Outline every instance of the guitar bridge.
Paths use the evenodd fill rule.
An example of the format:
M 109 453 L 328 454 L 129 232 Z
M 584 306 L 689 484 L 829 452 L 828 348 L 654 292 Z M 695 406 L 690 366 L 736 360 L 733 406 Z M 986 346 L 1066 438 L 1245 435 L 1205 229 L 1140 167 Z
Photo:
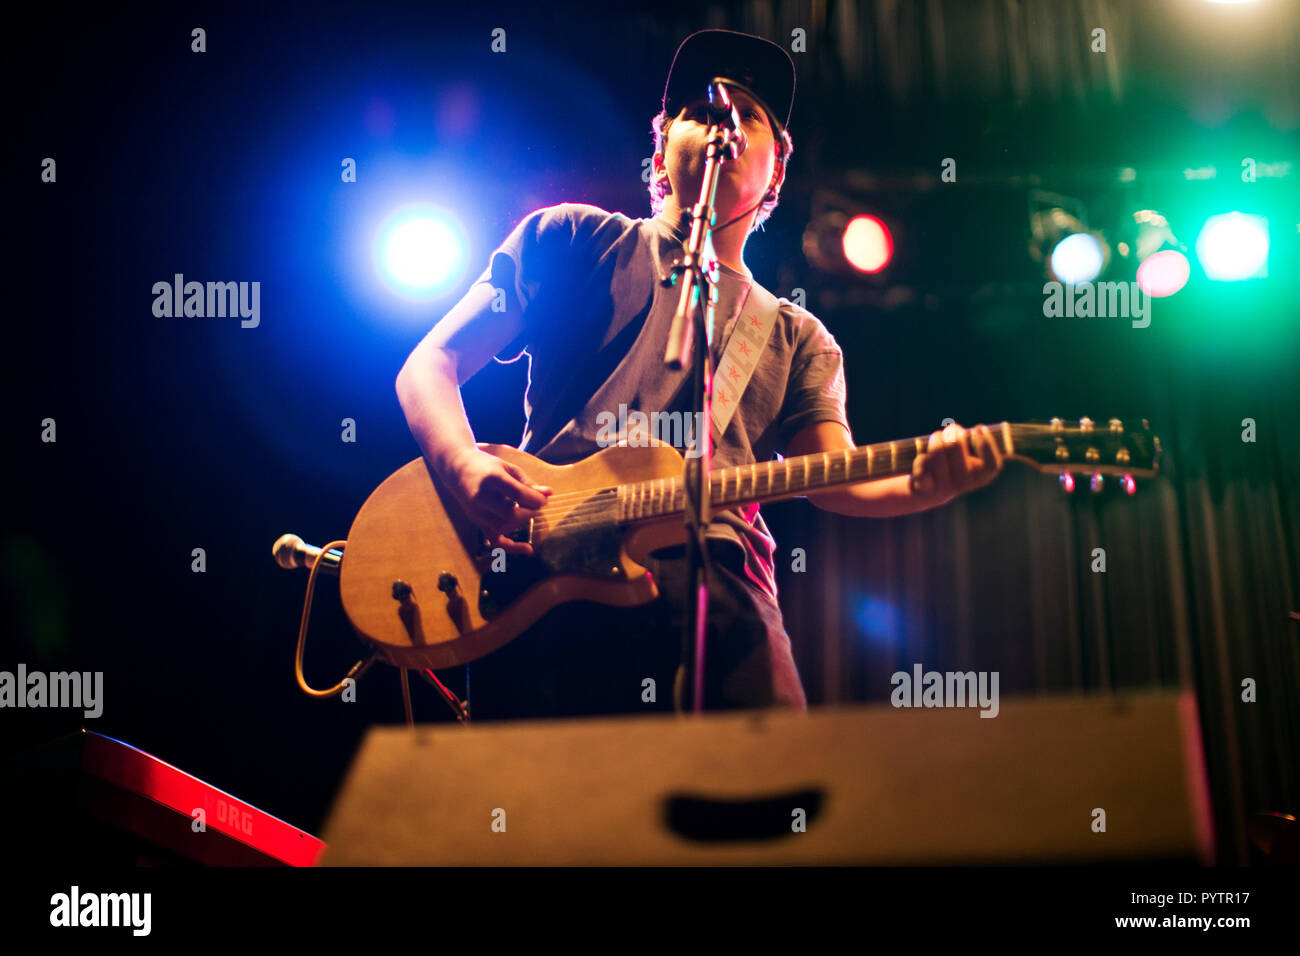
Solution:
M 528 523 L 505 534 L 506 538 L 512 541 L 523 543 L 532 543 L 535 518 L 530 518 Z M 491 556 L 492 546 L 487 536 L 480 531 L 477 556 L 481 558 L 487 558 Z
M 492 547 L 485 536 L 481 536 L 477 562 L 481 573 L 478 601 L 479 612 L 486 619 L 491 620 L 521 596 L 528 588 L 545 579 L 549 571 L 544 560 L 538 555 L 506 555 L 504 549 Z M 506 539 L 517 542 L 533 544 L 533 518 L 528 523 L 505 534 Z

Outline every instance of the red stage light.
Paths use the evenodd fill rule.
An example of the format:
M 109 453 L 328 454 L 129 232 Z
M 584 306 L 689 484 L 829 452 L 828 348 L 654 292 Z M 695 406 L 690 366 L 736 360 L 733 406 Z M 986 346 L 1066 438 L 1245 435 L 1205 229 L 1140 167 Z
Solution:
M 866 273 L 875 273 L 884 269 L 892 259 L 893 241 L 889 230 L 882 220 L 872 215 L 858 215 L 846 225 L 843 237 L 843 246 L 845 257 L 854 268 Z

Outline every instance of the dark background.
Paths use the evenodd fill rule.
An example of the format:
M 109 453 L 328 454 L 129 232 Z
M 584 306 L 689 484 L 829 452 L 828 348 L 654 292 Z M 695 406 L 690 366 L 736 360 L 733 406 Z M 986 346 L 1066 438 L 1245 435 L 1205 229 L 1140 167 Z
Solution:
M 1194 2 L 938 1 L 906 3 L 547 5 L 436 10 L 427 3 L 288 12 L 268 6 L 71 17 L 56 9 L 26 12 L 10 38 L 25 67 L 16 85 L 20 131 L 11 284 L 19 292 L 6 339 L 10 510 L 0 545 L 6 609 L 2 669 L 105 671 L 105 715 L 23 710 L 3 713 L 6 752 L 84 725 L 128 742 L 301 827 L 318 832 L 351 754 L 369 725 L 403 720 L 396 672 L 379 666 L 362 680 L 356 704 L 310 699 L 295 688 L 291 662 L 305 579 L 274 566 L 269 545 L 287 530 L 318 544 L 344 536 L 363 499 L 417 451 L 393 392 L 394 377 L 412 346 L 463 291 L 517 219 L 538 206 L 580 200 L 641 217 L 650 213 L 641 171 L 671 54 L 687 33 L 712 25 L 762 34 L 788 45 L 792 29 L 806 30 L 791 127 L 795 148 L 780 209 L 745 252 L 758 279 L 780 296 L 799 289 L 846 350 L 850 418 L 859 444 L 931 432 L 941 421 L 1148 418 L 1168 451 L 1163 474 L 1136 494 L 1063 495 L 1051 478 L 1012 464 L 997 484 L 933 513 L 882 522 L 824 514 L 802 500 L 763 509 L 778 541 L 783 608 L 811 705 L 887 700 L 894 669 L 1000 670 L 1003 695 L 1193 686 L 1199 698 L 1222 860 L 1247 862 L 1246 821 L 1257 812 L 1297 810 L 1297 580 L 1300 311 L 1297 293 L 1297 5 L 1276 1 L 1239 9 Z M 1163 210 L 1194 263 L 1187 289 L 1154 305 L 1149 329 L 1112 319 L 1044 319 L 1041 266 L 1030 259 L 1027 196 L 1035 188 L 1073 196 L 1115 246 L 1141 207 Z M 413 306 L 382 290 L 368 274 L 368 236 L 389 207 L 420 198 L 452 206 L 466 227 L 469 261 L 459 285 L 438 301 Z M 882 215 L 897 239 L 892 266 L 870 279 L 814 269 L 800 251 L 806 225 L 826 207 Z M 1206 214 L 1234 209 L 1268 214 L 1273 235 L 1268 279 L 1220 285 L 1200 277 L 1190 246 Z M 180 272 L 198 280 L 262 282 L 261 327 L 241 330 L 237 319 L 155 319 L 151 286 Z M 478 440 L 518 442 L 526 367 L 491 365 L 463 390 Z M 310 682 L 331 685 L 360 654 L 329 578 L 319 588 L 306 658 Z M 417 720 L 450 719 L 431 687 L 413 685 Z M 1244 156 L 1290 167 L 1283 177 L 1240 183 Z M 1132 264 L 1114 260 L 1104 279 L 1132 280 Z M 358 183 L 340 182 L 341 158 L 357 159 Z M 1092 548 L 1107 548 L 1107 574 L 1090 572 Z M 192 27 L 207 29 L 207 53 L 190 52 Z M 1259 682 L 1259 703 L 1239 701 L 1245 677 Z M 58 160 L 57 184 L 39 181 L 45 156 Z M 793 547 L 808 551 L 807 573 L 789 570 Z M 342 418 L 356 419 L 358 442 L 340 442 Z M 1215 180 L 1188 180 L 1182 170 L 1212 165 Z M 1088 49 L 1096 26 L 1107 29 L 1107 53 Z M 493 28 L 507 30 L 507 53 L 490 52 Z M 957 160 L 957 182 L 939 181 L 943 158 Z M 57 443 L 39 441 L 45 417 L 57 420 Z M 190 571 L 194 547 L 206 549 L 207 573 Z M 1257 421 L 1258 442 L 1240 440 L 1246 417 Z

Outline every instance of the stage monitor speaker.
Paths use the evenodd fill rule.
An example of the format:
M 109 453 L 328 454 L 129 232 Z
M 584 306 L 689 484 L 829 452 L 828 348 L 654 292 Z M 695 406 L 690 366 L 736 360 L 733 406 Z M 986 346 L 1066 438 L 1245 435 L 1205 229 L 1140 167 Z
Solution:
M 722 712 L 686 717 L 667 715 L 374 728 L 361 745 L 326 822 L 322 865 L 776 865 L 1163 862 L 1212 862 L 1212 828 L 1195 701 L 1191 693 L 1164 692 L 1117 696 L 1004 699 L 995 718 L 982 718 L 977 708 L 896 709 L 887 705 L 816 709 L 804 714 L 779 711 Z

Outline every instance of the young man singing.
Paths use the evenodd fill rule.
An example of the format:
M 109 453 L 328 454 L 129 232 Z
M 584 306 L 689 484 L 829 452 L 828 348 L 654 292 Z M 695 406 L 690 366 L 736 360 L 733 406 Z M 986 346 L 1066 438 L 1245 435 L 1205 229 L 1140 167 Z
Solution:
M 632 219 L 588 205 L 567 203 L 538 210 L 525 217 L 492 256 L 485 272 L 414 350 L 397 376 L 397 395 L 422 455 L 495 547 L 526 555 L 532 547 L 506 536 L 542 510 L 552 489 L 535 484 L 519 469 L 477 448 L 458 389 L 491 360 L 512 362 L 526 352 L 530 360 L 522 450 L 557 465 L 583 459 L 608 445 L 608 420 L 621 409 L 691 414 L 690 366 L 670 373 L 662 361 L 677 296 L 658 281 L 681 253 L 704 174 L 709 120 L 704 108 L 708 82 L 717 75 L 735 81 L 731 92 L 749 144 L 737 160 L 725 164 L 718 185 L 712 242 L 719 265 L 712 365 L 717 368 L 736 320 L 775 315 L 762 351 L 713 451 L 713 469 L 856 446 L 845 412 L 843 353 L 823 324 L 808 311 L 759 287 L 744 260 L 745 239 L 775 209 L 793 146 L 787 129 L 795 86 L 794 63 L 784 49 L 760 37 L 708 29 L 688 37 L 677 50 L 656 119 L 651 191 L 653 219 Z M 662 554 L 650 567 L 661 595 L 649 605 L 622 609 L 579 600 L 556 608 L 510 644 L 469 665 L 472 718 L 554 717 L 672 710 L 673 679 L 680 659 L 687 562 L 681 547 Z M 708 532 L 712 568 L 704 708 L 807 707 L 777 600 L 773 540 L 756 504 L 714 512 Z M 845 515 L 886 517 L 930 509 L 993 480 L 1003 463 L 988 428 L 937 431 L 909 476 L 874 480 L 807 495 L 818 507 Z M 504 289 L 505 312 L 492 310 Z

